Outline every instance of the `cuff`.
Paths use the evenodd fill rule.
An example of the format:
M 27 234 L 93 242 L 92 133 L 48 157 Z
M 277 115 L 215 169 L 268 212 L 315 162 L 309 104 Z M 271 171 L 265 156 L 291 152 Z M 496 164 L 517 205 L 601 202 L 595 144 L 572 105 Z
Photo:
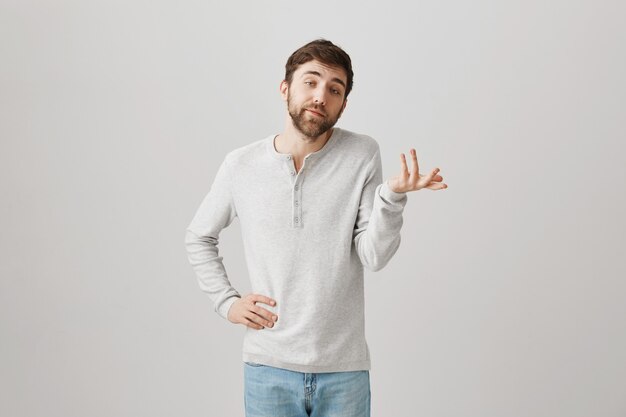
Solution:
M 223 318 L 227 320 L 228 320 L 227 316 L 229 310 L 233 303 L 239 299 L 240 299 L 240 296 L 232 296 L 224 301 L 219 307 L 220 308 L 216 309 L 217 313 Z
M 407 193 L 403 192 L 399 193 L 392 190 L 391 189 L 386 181 L 384 181 L 380 188 L 379 194 L 383 199 L 392 204 L 396 204 L 405 205 L 407 198 Z

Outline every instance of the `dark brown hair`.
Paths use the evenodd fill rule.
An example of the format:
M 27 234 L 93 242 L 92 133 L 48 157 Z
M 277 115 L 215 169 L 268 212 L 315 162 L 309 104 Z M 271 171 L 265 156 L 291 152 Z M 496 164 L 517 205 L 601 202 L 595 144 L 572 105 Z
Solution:
M 345 71 L 347 78 L 347 82 L 344 101 L 352 89 L 353 83 L 353 74 L 350 57 L 344 50 L 325 39 L 317 39 L 297 49 L 289 58 L 285 66 L 285 79 L 289 85 L 291 85 L 293 74 L 299 66 L 309 61 L 316 60 L 326 65 L 341 68 Z

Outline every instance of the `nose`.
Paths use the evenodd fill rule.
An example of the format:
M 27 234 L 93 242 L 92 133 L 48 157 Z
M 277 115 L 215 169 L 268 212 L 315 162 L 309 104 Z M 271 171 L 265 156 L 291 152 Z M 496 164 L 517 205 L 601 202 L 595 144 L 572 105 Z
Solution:
M 327 98 L 326 97 L 326 92 L 324 88 L 317 88 L 315 92 L 315 100 L 314 98 L 315 103 L 321 105 L 321 106 L 325 106 Z

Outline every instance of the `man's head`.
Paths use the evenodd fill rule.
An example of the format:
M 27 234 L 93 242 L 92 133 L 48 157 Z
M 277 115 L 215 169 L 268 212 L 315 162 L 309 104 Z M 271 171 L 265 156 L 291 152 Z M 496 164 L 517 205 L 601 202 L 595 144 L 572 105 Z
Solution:
M 295 127 L 306 136 L 310 138 L 316 138 L 333 127 L 341 115 L 347 102 L 347 97 L 352 88 L 353 73 L 349 56 L 340 48 L 326 40 L 320 39 L 305 45 L 294 52 L 287 60 L 285 78 L 281 84 L 281 93 L 287 102 L 289 113 Z
M 289 58 L 285 66 L 285 80 L 290 86 L 293 79 L 293 75 L 300 65 L 315 60 L 329 67 L 335 67 L 343 69 L 345 76 L 344 101 L 348 97 L 353 85 L 353 74 L 350 57 L 344 50 L 325 39 L 317 39 L 297 49 Z

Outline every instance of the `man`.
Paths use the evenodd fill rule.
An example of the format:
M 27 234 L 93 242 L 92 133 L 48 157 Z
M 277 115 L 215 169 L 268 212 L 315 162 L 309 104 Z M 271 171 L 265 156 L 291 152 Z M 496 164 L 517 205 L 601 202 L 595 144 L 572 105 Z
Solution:
M 399 246 L 403 209 L 407 200 L 406 193 L 424 188 L 439 190 L 447 187 L 437 169 L 420 176 L 415 150 L 411 148 L 412 168 L 408 168 L 405 155 L 400 155 L 400 174 L 383 182 L 379 145 L 371 137 L 334 127 L 345 108 L 354 81 L 350 57 L 330 41 L 319 39 L 305 45 L 293 53 L 287 61 L 285 78 L 279 86 L 288 111 L 284 131 L 229 152 L 221 165 L 209 193 L 204 199 L 187 230 L 186 243 L 189 259 L 197 274 L 200 286 L 214 302 L 216 312 L 230 322 L 247 326 L 243 346 L 245 406 L 247 416 L 347 416 L 362 417 L 370 415 L 369 351 L 364 332 L 363 267 L 376 272 L 386 265 Z M 242 297 L 231 285 L 217 248 L 219 232 L 239 217 L 250 281 L 253 293 Z

